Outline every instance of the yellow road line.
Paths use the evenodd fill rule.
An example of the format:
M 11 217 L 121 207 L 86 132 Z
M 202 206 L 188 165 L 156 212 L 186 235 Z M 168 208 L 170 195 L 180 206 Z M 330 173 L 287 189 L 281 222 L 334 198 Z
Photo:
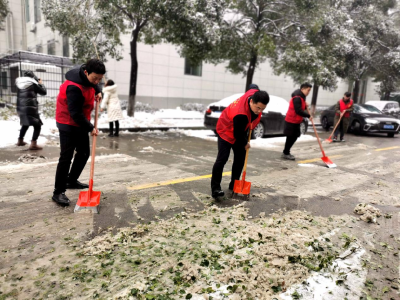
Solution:
M 315 158 L 313 159 L 306 160 L 300 161 L 299 160 L 298 164 L 303 164 L 315 162 L 321 160 L 321 158 Z M 342 155 L 336 155 L 332 156 L 329 156 L 329 158 L 338 158 L 344 156 Z
M 210 175 L 206 175 L 194 177 L 184 178 L 166 181 L 141 185 L 127 187 L 128 190 L 139 190 L 151 188 L 155 187 L 171 185 L 186 182 L 195 181 L 210 178 L 212 177 L 211 173 Z M 232 172 L 225 172 L 221 175 L 226 176 L 230 176 Z
M 394 146 L 392 147 L 385 148 L 375 149 L 375 151 L 384 151 L 396 149 L 400 148 L 400 146 Z

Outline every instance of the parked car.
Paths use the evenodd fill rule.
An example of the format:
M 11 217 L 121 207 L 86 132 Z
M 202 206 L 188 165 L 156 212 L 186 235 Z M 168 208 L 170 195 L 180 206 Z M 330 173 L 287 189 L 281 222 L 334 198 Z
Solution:
M 279 97 L 270 95 L 270 100 L 262 115 L 260 122 L 252 132 L 252 139 L 265 136 L 266 135 L 279 135 L 283 134 L 284 126 L 284 121 L 289 105 L 288 101 Z M 205 127 L 212 130 L 216 133 L 216 124 L 223 110 L 234 101 L 243 96 L 243 93 L 232 95 L 217 102 L 210 104 L 207 108 L 204 118 L 204 123 Z M 308 119 L 304 117 L 304 120 L 301 124 L 301 134 L 306 134 L 308 127 Z
M 394 117 L 383 114 L 380 110 L 375 107 L 371 105 L 365 104 L 360 105 L 358 104 L 354 104 L 354 110 L 351 115 L 350 120 L 350 125 L 348 131 L 356 134 L 369 133 L 367 132 L 378 133 L 386 133 L 390 137 L 394 137 L 394 134 L 398 133 L 400 129 L 400 120 Z M 327 130 L 332 126 L 333 126 L 335 113 L 335 104 L 321 113 L 321 123 L 323 128 Z
M 399 118 L 400 112 L 400 106 L 398 102 L 394 101 L 383 101 L 378 100 L 374 101 L 369 101 L 365 103 L 365 104 L 374 106 L 385 114 L 395 116 L 393 117 Z

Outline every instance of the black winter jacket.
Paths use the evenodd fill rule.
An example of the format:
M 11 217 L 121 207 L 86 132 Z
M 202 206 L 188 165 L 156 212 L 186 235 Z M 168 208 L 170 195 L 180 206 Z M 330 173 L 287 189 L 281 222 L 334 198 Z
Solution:
M 42 95 L 47 95 L 47 91 L 44 85 L 39 83 L 34 79 L 30 77 L 20 77 L 16 79 L 17 93 L 17 112 L 20 118 L 21 125 L 30 126 L 30 125 L 35 126 L 42 125 L 43 123 L 40 119 L 38 105 L 37 94 Z

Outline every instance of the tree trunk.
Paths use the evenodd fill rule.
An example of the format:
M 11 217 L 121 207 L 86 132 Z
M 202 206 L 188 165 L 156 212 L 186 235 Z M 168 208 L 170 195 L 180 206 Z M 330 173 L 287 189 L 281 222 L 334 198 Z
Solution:
M 354 103 L 358 103 L 359 94 L 360 86 L 360 79 L 356 79 L 354 83 L 353 94 L 353 99 Z
M 318 95 L 319 89 L 319 85 L 314 82 L 312 98 L 311 105 L 311 116 L 314 116 L 315 114 L 316 106 Z
M 390 96 L 391 91 L 390 93 L 390 91 L 386 91 L 382 100 L 389 100 Z
M 251 58 L 247 73 L 247 81 L 246 79 L 245 93 L 247 90 L 249 85 L 253 83 L 254 82 L 252 82 L 255 70 L 255 68 L 257 61 L 257 55 L 255 54 L 253 54 Z
M 139 29 L 135 29 L 132 33 L 132 38 L 130 44 L 131 67 L 130 80 L 129 96 L 127 112 L 128 116 L 129 116 L 133 117 L 134 115 L 136 98 L 136 91 L 138 72 L 137 50 L 137 42 L 139 33 Z

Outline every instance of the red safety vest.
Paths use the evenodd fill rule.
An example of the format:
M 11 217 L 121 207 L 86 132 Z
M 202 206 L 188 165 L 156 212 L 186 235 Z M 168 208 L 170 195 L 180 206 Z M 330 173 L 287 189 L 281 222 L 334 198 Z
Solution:
M 300 96 L 296 96 L 290 99 L 289 106 L 285 119 L 285 121 L 289 123 L 300 124 L 303 122 L 303 117 L 299 115 L 295 112 L 293 101 L 294 98 L 299 97 L 300 97 L 301 101 L 302 101 L 301 108 L 303 110 L 307 109 L 306 108 L 306 104 L 305 100 L 301 97 Z
M 348 104 L 346 104 L 343 100 L 342 98 L 339 102 L 340 106 L 340 112 L 342 112 L 346 110 L 347 109 L 351 108 L 352 104 L 353 106 L 353 101 L 351 98 Z M 346 118 L 350 117 L 350 112 L 346 112 L 343 117 L 347 117 Z M 339 116 L 339 114 L 337 113 L 335 114 Z
M 234 144 L 236 140 L 234 136 L 234 131 L 233 120 L 235 116 L 240 115 L 246 115 L 249 122 L 245 129 L 246 132 L 250 125 L 253 130 L 257 126 L 260 121 L 262 113 L 260 113 L 256 119 L 251 123 L 251 110 L 249 106 L 248 101 L 249 97 L 259 90 L 255 89 L 251 89 L 238 99 L 233 102 L 224 110 L 219 118 L 217 123 L 216 130 L 219 136 L 223 139 L 231 144 Z
M 74 126 L 79 127 L 79 125 L 75 123 L 70 114 L 68 108 L 66 92 L 68 86 L 72 85 L 76 86 L 80 89 L 85 100 L 83 107 L 83 113 L 86 118 L 90 121 L 92 111 L 94 107 L 94 100 L 95 92 L 94 88 L 90 87 L 85 87 L 83 86 L 68 80 L 66 80 L 60 87 L 60 91 L 57 98 L 56 111 L 56 122 L 60 123 Z

